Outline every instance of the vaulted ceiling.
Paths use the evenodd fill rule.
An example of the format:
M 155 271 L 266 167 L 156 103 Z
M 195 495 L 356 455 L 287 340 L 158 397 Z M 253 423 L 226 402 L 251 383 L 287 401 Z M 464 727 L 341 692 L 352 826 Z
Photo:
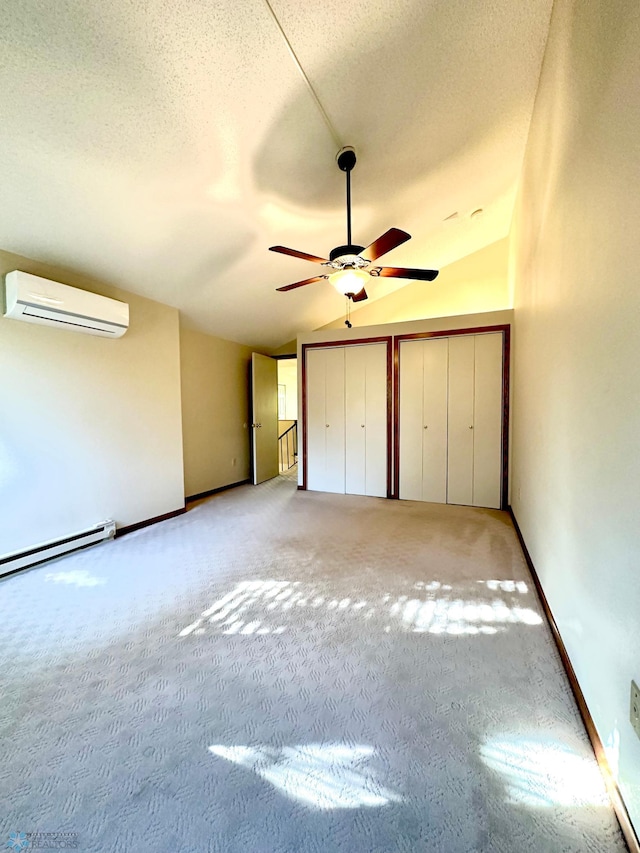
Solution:
M 344 175 L 334 163 L 338 145 L 353 144 L 359 157 L 353 176 L 353 238 L 364 246 L 392 225 L 411 232 L 413 239 L 384 258 L 395 266 L 442 267 L 507 235 L 547 34 L 551 0 L 381 0 L 323 1 L 267 0 L 170 0 L 136 4 L 126 0 L 22 0 L 4 5 L 0 33 L 0 199 L 0 248 L 79 271 L 179 308 L 198 329 L 258 346 L 279 346 L 300 331 L 321 327 L 344 312 L 344 301 L 326 281 L 284 294 L 274 288 L 318 273 L 319 267 L 266 251 L 276 243 L 324 256 L 335 246 L 346 242 Z M 373 278 L 369 296 L 374 300 L 407 282 Z M 329 120 L 327 124 L 290 51 L 291 47 Z

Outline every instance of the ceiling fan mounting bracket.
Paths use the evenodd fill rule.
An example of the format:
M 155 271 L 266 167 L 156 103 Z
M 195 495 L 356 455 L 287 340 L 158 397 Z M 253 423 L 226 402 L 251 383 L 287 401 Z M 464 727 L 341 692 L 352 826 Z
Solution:
M 339 150 L 336 156 L 336 160 L 339 167 L 342 171 L 351 172 L 355 165 L 357 160 L 355 151 L 352 146 L 345 146 Z

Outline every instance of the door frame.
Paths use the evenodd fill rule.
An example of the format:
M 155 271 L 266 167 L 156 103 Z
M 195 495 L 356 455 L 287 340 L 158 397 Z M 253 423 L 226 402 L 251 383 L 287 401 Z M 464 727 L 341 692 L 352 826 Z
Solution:
M 510 346 L 511 324 L 497 325 L 440 331 L 410 333 L 394 336 L 393 355 L 394 418 L 393 422 L 394 430 L 394 470 L 393 499 L 399 499 L 400 432 L 399 411 L 400 343 L 404 341 L 464 335 L 473 335 L 487 333 L 502 333 L 503 368 L 502 374 L 502 450 L 501 493 L 501 510 L 508 510 L 508 473 L 509 451 L 509 406 L 510 374 Z
M 328 348 L 341 348 L 380 343 L 386 344 L 387 402 L 387 498 L 392 498 L 392 442 L 393 438 L 392 419 L 393 396 L 392 392 L 393 374 L 393 337 L 391 335 L 366 338 L 330 341 L 302 344 L 301 355 L 301 412 L 302 428 L 301 432 L 302 444 L 302 485 L 297 486 L 299 490 L 307 490 L 307 364 L 306 359 L 307 351 L 311 349 Z

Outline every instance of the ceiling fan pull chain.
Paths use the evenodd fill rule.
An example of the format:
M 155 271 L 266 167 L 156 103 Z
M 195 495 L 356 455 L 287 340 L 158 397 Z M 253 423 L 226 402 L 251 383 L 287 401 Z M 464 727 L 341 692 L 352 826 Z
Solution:
M 350 303 L 350 299 L 348 295 L 346 295 L 346 310 L 347 314 L 345 324 L 349 329 L 352 328 L 352 324 L 350 320 L 350 314 L 351 310 Z

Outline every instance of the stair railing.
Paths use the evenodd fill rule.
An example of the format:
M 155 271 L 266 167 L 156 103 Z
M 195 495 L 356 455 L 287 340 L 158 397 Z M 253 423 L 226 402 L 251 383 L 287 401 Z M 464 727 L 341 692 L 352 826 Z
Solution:
M 287 471 L 296 464 L 297 460 L 298 447 L 297 428 L 297 421 L 295 421 L 286 431 L 279 436 L 279 449 L 280 471 Z

